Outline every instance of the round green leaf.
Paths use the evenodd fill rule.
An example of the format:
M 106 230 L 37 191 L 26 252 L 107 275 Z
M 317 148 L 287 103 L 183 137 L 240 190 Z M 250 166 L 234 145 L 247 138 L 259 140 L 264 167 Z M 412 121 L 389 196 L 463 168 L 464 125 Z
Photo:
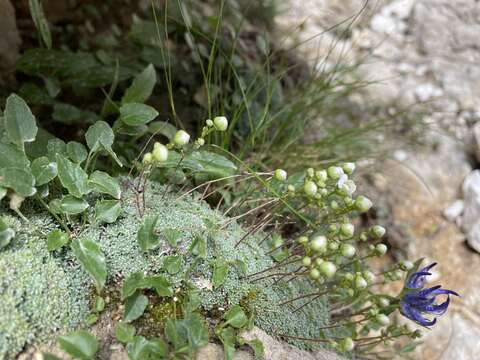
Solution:
M 114 223 L 122 213 L 122 209 L 119 201 L 115 200 L 104 200 L 96 203 L 95 208 L 95 218 L 97 222 L 104 223 Z
M 38 130 L 34 116 L 26 103 L 22 98 L 15 94 L 12 94 L 7 98 L 5 110 L 5 125 L 8 138 L 14 143 L 18 145 L 22 145 L 26 142 L 30 142 L 34 141 Z
M 16 193 L 24 198 L 32 196 L 36 193 L 35 184 L 35 178 L 29 171 L 17 168 L 2 168 L 0 171 L 0 186 L 12 189 Z
M 129 322 L 133 321 L 142 316 L 148 304 L 148 298 L 139 292 L 137 291 L 131 296 L 126 300 L 125 304 L 124 321 Z
M 55 230 L 51 232 L 50 232 L 48 236 L 47 237 L 47 248 L 49 251 L 53 251 L 59 249 L 68 243 L 69 239 L 68 235 L 64 232 L 60 230 Z
M 87 158 L 88 154 L 87 150 L 83 144 L 76 142 L 72 141 L 66 144 L 66 151 L 68 155 L 69 158 L 74 162 L 80 164 Z
M 67 195 L 61 200 L 60 207 L 61 211 L 66 214 L 73 215 L 79 214 L 85 211 L 89 206 L 89 205 L 85 200 L 81 199 L 78 198 L 71 195 Z
M 97 121 L 94 125 L 90 126 L 85 135 L 86 141 L 89 148 L 94 152 L 102 149 L 109 150 L 113 144 L 114 140 L 114 134 L 107 122 L 101 121 Z
M 56 156 L 58 172 L 58 176 L 62 184 L 68 191 L 72 195 L 80 198 L 89 192 L 88 183 L 88 177 L 84 170 L 77 164 L 73 163 L 62 155 L 58 154 Z
M 41 185 L 46 184 L 52 180 L 57 176 L 58 172 L 57 165 L 55 162 L 51 162 L 48 157 L 41 157 L 34 160 L 31 165 L 31 169 L 32 173 L 35 178 L 37 187 Z
M 85 360 L 89 359 L 93 359 L 98 350 L 98 342 L 95 337 L 88 332 L 84 330 L 77 330 L 79 331 L 72 332 L 64 336 L 60 336 L 58 340 L 61 348 L 66 352 L 75 358 Z
M 241 328 L 247 324 L 248 320 L 247 316 L 239 305 L 234 305 L 230 310 L 225 313 L 224 317 L 226 321 L 226 324 L 228 324 L 235 328 Z
M 158 112 L 153 108 L 147 105 L 138 103 L 128 103 L 120 106 L 120 120 L 127 125 L 132 126 L 136 126 L 146 124 L 153 120 L 158 116 Z
M 112 196 L 117 199 L 121 199 L 121 189 L 119 184 L 117 180 L 106 173 L 101 171 L 96 171 L 90 175 L 89 183 L 94 190 L 100 193 L 104 193 Z
M 133 342 L 136 331 L 135 327 L 129 324 L 124 322 L 120 322 L 115 329 L 115 336 L 117 340 L 123 343 L 128 343 Z

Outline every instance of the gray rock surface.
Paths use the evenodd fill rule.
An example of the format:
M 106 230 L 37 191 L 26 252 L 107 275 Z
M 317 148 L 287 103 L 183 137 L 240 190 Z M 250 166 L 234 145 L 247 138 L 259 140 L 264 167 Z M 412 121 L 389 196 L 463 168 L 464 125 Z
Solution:
M 467 241 L 470 246 L 478 252 L 480 252 L 480 170 L 475 170 L 466 177 L 463 183 L 463 193 L 465 204 L 464 212 L 461 223 L 462 223 L 462 227 L 467 237 Z
M 19 48 L 21 41 L 16 24 L 15 13 L 14 8 L 9 0 L 0 0 L 0 72 L 3 72 L 12 68 L 19 56 Z

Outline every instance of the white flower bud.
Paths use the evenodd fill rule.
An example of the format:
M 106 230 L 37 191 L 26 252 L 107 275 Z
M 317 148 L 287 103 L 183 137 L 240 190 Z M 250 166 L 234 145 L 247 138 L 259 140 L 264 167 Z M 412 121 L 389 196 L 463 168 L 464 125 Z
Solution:
M 378 304 L 382 307 L 386 307 L 390 305 L 390 301 L 386 298 L 384 297 L 382 297 L 378 299 Z
M 319 235 L 315 235 L 317 236 L 314 236 L 310 243 L 310 246 L 312 250 L 317 251 L 323 251 L 326 249 L 327 243 L 327 239 L 325 236 Z
M 176 132 L 173 139 L 173 143 L 179 146 L 183 146 L 187 144 L 188 144 L 189 140 L 190 140 L 190 136 L 187 132 L 183 130 L 180 130 Z
M 321 274 L 320 274 L 319 270 L 315 269 L 312 269 L 309 274 L 310 278 L 315 280 L 319 278 Z
M 291 192 L 295 192 L 295 186 L 291 185 L 288 185 L 287 188 L 288 191 Z
M 349 258 L 354 256 L 356 252 L 356 251 L 355 247 L 349 244 L 342 244 L 340 248 L 340 253 L 341 251 L 342 256 Z
M 384 326 L 388 326 L 390 324 L 390 320 L 388 316 L 384 314 L 378 314 L 375 319 L 380 325 Z
M 333 277 L 337 270 L 337 267 L 332 262 L 326 261 L 319 266 L 319 268 L 320 272 L 326 276 L 328 278 L 329 278 Z
M 330 241 L 328 244 L 328 248 L 333 251 L 335 251 L 339 248 L 339 244 L 338 243 L 334 241 Z
M 277 180 L 281 181 L 285 181 L 287 178 L 287 172 L 285 170 L 281 169 L 277 169 L 276 171 L 275 169 L 275 175 L 274 175 Z
M 157 142 L 157 143 L 154 144 L 154 149 L 152 153 L 154 160 L 158 162 L 165 162 L 168 158 L 168 150 L 166 146 Z
M 312 168 L 308 168 L 307 170 L 307 174 L 309 177 L 313 177 L 315 174 L 314 169 Z
M 358 196 L 355 201 L 355 205 L 358 211 L 363 212 L 367 212 L 372 206 L 373 205 L 371 201 L 367 197 L 363 196 Z
M 347 174 L 351 174 L 355 171 L 355 167 L 356 169 L 355 163 L 351 162 L 346 162 L 348 163 L 344 163 L 342 166 L 343 171 Z
M 386 245 L 384 244 L 377 244 L 375 247 L 375 252 L 379 255 L 377 256 L 381 256 L 385 255 L 388 249 Z
M 332 166 L 328 168 L 327 171 L 328 176 L 332 179 L 339 179 L 344 173 L 343 169 L 337 166 Z
M 153 158 L 152 153 L 148 152 L 147 154 L 146 152 L 143 158 L 143 162 L 144 164 L 148 164 L 152 162 L 153 160 Z
M 304 185 L 304 191 L 308 196 L 312 196 L 312 197 L 316 194 L 318 189 L 316 184 L 312 181 L 306 181 Z
M 384 227 L 377 225 L 376 225 L 372 227 L 371 230 L 372 235 L 376 237 L 376 238 L 380 238 L 384 236 L 386 232 L 386 230 Z
M 373 283 L 374 279 L 375 281 L 375 276 L 372 272 L 367 270 L 363 272 L 363 276 L 367 282 L 368 283 Z
M 360 275 L 357 275 L 355 278 L 355 287 L 359 289 L 363 289 L 367 287 L 368 285 L 367 281 Z
M 399 264 L 402 269 L 403 270 L 407 271 L 411 270 L 414 266 L 414 265 L 411 261 L 405 260 L 403 261 L 401 261 L 400 264 Z
M 300 236 L 302 237 L 299 237 L 297 241 L 301 244 L 305 244 L 308 243 L 309 240 L 308 237 L 304 236 Z
M 333 200 L 332 202 L 331 200 L 330 206 L 333 210 L 337 210 L 339 207 L 339 205 L 337 201 Z
M 197 139 L 197 143 L 199 146 L 203 146 L 205 144 L 205 140 L 203 138 L 199 138 Z
M 316 266 L 320 266 L 325 260 L 324 260 L 320 258 L 316 258 L 315 260 L 315 264 Z
M 311 258 L 306 256 L 306 258 L 305 256 L 302 260 L 302 264 L 306 267 L 310 266 L 312 262 Z
M 215 117 L 213 121 L 215 128 L 220 131 L 226 131 L 228 127 L 228 122 L 227 118 L 223 116 L 218 116 L 220 117 Z
M 342 224 L 340 228 L 340 233 L 346 237 L 346 238 L 350 238 L 353 237 L 354 233 L 354 225 L 350 223 L 344 223 L 346 224 Z
M 327 171 L 325 170 L 320 170 L 315 172 L 315 176 L 319 181 L 324 182 L 328 179 Z
M 351 338 L 347 337 L 348 338 L 343 338 L 343 339 L 339 341 L 339 350 L 343 352 L 352 352 L 355 346 L 354 342 Z
M 207 119 L 206 121 L 206 125 L 209 127 L 212 127 L 214 124 L 212 120 L 211 119 Z

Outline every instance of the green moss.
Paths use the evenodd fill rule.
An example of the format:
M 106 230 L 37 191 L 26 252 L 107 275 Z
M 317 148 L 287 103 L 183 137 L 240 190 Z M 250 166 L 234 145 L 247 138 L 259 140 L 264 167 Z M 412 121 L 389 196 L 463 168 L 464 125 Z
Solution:
M 308 283 L 291 282 L 274 286 L 272 282 L 250 283 L 245 280 L 242 268 L 246 269 L 247 274 L 263 270 L 274 262 L 258 244 L 264 235 L 260 234 L 249 237 L 236 248 L 235 244 L 246 234 L 239 224 L 234 223 L 221 227 L 229 220 L 220 213 L 211 209 L 207 204 L 192 197 L 177 201 L 178 194 L 168 193 L 163 197 L 164 187 L 151 183 L 146 197 L 146 212 L 159 214 L 157 229 L 161 235 L 163 229 L 175 229 L 183 233 L 175 249 L 163 237 L 158 249 L 144 254 L 137 245 L 137 232 L 141 222 L 133 194 L 127 191 L 122 200 L 123 214 L 116 223 L 101 226 L 90 225 L 82 229 L 79 236 L 89 238 L 99 243 L 106 257 L 108 273 L 107 287 L 118 288 L 123 278 L 134 272 L 140 271 L 153 274 L 162 274 L 169 279 L 176 289 L 197 289 L 204 313 L 221 315 L 223 310 L 238 303 L 256 316 L 256 323 L 270 333 L 280 333 L 313 337 L 318 335 L 318 328 L 328 321 L 328 306 L 321 301 L 293 314 L 290 307 L 276 305 L 286 298 L 304 291 L 310 291 Z M 79 326 L 87 315 L 92 283 L 85 272 L 78 265 L 68 248 L 59 253 L 49 253 L 46 249 L 45 239 L 32 229 L 32 225 L 47 233 L 55 227 L 47 215 L 39 214 L 38 210 L 29 216 L 31 224 L 21 224 L 15 219 L 15 226 L 19 235 L 8 249 L 0 253 L 0 297 L 2 305 L 0 312 L 0 351 L 9 356 L 18 352 L 26 344 L 50 339 L 55 333 Z M 171 309 L 168 302 L 151 303 L 144 326 L 151 326 L 154 332 L 162 331 L 161 326 Z M 216 289 L 211 289 L 213 265 L 216 261 L 223 261 L 229 264 L 229 271 L 224 283 Z M 181 256 L 183 265 L 178 273 L 169 274 L 163 266 L 165 259 L 172 255 Z M 206 252 L 202 258 L 192 255 L 189 249 L 196 236 L 206 241 Z

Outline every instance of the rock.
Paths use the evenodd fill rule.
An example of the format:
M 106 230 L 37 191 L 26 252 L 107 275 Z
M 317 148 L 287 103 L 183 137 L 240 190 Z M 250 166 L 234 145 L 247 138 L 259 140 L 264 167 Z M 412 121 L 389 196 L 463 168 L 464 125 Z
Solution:
M 264 359 L 267 360 L 343 360 L 343 358 L 337 354 L 333 352 L 325 350 L 319 350 L 313 353 L 298 349 L 288 344 L 279 341 L 270 336 L 260 329 L 254 328 L 253 330 L 244 332 L 239 336 L 248 341 L 255 339 L 259 339 L 262 343 L 264 347 Z
M 19 56 L 19 48 L 21 43 L 21 39 L 16 25 L 15 10 L 9 0 L 0 0 L 0 66 L 0 71 L 8 70 L 12 68 Z
M 480 170 L 474 170 L 466 177 L 463 186 L 463 194 L 465 201 L 465 208 L 462 220 L 462 227 L 467 237 L 467 241 L 470 246 L 478 252 L 480 252 Z
M 480 162 L 480 121 L 478 122 L 476 122 L 473 127 L 474 147 L 474 153 L 477 160 L 478 161 Z
M 461 216 L 464 210 L 464 201 L 460 199 L 457 199 L 449 206 L 444 210 L 443 214 L 447 220 L 453 222 Z

